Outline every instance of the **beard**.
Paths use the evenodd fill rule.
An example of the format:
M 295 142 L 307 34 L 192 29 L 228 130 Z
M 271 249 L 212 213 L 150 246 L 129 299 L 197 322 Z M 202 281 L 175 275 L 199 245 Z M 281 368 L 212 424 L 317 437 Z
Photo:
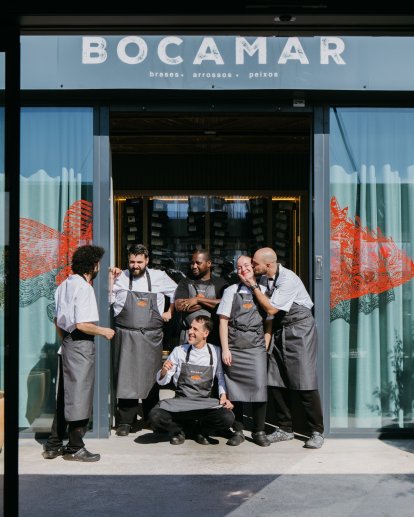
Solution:
M 97 277 L 98 271 L 93 271 L 91 275 L 91 280 L 93 280 Z
M 139 277 L 143 275 L 145 271 L 145 267 L 144 269 L 139 269 L 137 270 L 133 269 L 129 269 L 130 275 L 135 278 Z

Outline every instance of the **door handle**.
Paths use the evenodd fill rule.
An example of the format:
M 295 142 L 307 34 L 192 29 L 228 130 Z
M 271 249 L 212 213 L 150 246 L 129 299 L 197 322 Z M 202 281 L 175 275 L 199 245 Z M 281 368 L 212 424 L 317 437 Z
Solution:
M 321 255 L 315 255 L 315 279 L 318 280 L 322 280 L 323 278 L 323 256 Z

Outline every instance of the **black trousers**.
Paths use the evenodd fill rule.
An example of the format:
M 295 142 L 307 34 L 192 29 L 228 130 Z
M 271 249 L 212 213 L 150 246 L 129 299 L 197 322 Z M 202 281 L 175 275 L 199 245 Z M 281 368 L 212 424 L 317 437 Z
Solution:
M 182 431 L 187 434 L 192 433 L 199 433 L 208 436 L 211 434 L 227 431 L 232 427 L 234 420 L 234 413 L 230 410 L 224 408 L 214 409 L 207 409 L 177 412 L 172 412 L 162 409 L 157 406 L 150 411 L 149 420 L 152 428 L 156 431 L 163 431 L 173 435 Z
M 125 424 L 132 425 L 135 421 L 137 416 L 139 400 L 137 399 L 117 399 L 117 412 L 116 425 Z M 144 420 L 147 420 L 151 410 L 159 401 L 159 392 L 160 388 L 158 383 L 155 383 L 148 395 L 146 399 L 142 399 L 142 407 Z
M 291 398 L 291 389 L 268 386 L 269 401 L 273 401 L 276 421 L 276 425 L 286 432 L 293 432 L 291 412 L 292 403 Z M 298 397 L 304 410 L 309 428 L 311 432 L 315 431 L 323 434 L 324 428 L 323 417 L 320 397 L 318 390 L 293 390 Z
M 64 412 L 65 408 L 64 403 L 64 384 L 62 358 L 59 354 L 58 358 L 59 380 L 57 393 L 56 408 L 51 429 L 51 433 L 46 443 L 45 450 L 56 450 L 63 447 L 63 441 L 66 435 L 66 431 L 68 428 L 68 442 L 65 448 L 65 452 L 72 453 L 76 452 L 85 446 L 83 439 L 88 427 L 89 419 L 86 419 L 78 421 L 66 421 Z
M 267 402 L 252 402 L 251 405 L 252 410 L 253 428 L 252 432 L 255 433 L 260 431 L 264 431 L 265 427 L 266 412 L 267 406 Z M 244 404 L 249 404 L 242 402 L 233 402 L 234 406 L 233 411 L 235 415 L 235 421 L 232 428 L 236 431 L 240 431 L 244 429 L 243 422 L 243 410 Z

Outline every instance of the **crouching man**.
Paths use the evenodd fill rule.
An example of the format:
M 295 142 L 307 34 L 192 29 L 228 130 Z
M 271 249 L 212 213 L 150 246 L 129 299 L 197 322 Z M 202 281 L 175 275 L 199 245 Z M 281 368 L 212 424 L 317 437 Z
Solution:
M 179 346 L 174 349 L 157 374 L 157 382 L 161 385 L 167 385 L 172 379 L 176 387 L 175 398 L 165 399 L 152 409 L 149 415 L 149 422 L 154 430 L 168 432 L 170 436 L 170 444 L 179 445 L 185 442 L 185 433 L 191 432 L 198 443 L 204 445 L 219 443 L 210 437 L 211 434 L 222 433 L 228 433 L 234 421 L 233 404 L 227 399 L 225 382 L 222 368 L 220 347 L 206 343 L 212 328 L 212 322 L 209 317 L 200 315 L 194 318 L 188 332 L 188 343 Z M 219 399 L 211 397 L 215 376 L 218 382 Z

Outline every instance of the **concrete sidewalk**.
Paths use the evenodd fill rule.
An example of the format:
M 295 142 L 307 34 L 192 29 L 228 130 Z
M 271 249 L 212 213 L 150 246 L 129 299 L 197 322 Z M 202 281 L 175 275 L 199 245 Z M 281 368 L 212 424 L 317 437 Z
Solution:
M 101 453 L 101 461 L 89 464 L 65 461 L 60 457 L 53 460 L 44 460 L 41 455 L 42 445 L 34 440 L 24 439 L 20 440 L 20 517 L 74 516 L 161 516 L 248 516 L 309 517 L 382 516 L 414 517 L 414 440 L 342 439 L 327 439 L 321 450 L 303 449 L 303 440 L 297 439 L 261 448 L 247 440 L 238 447 L 225 446 L 226 439 L 220 437 L 218 445 L 201 446 L 190 439 L 180 446 L 172 446 L 165 436 L 144 430 L 126 437 L 111 436 L 108 440 L 86 439 L 87 450 Z

